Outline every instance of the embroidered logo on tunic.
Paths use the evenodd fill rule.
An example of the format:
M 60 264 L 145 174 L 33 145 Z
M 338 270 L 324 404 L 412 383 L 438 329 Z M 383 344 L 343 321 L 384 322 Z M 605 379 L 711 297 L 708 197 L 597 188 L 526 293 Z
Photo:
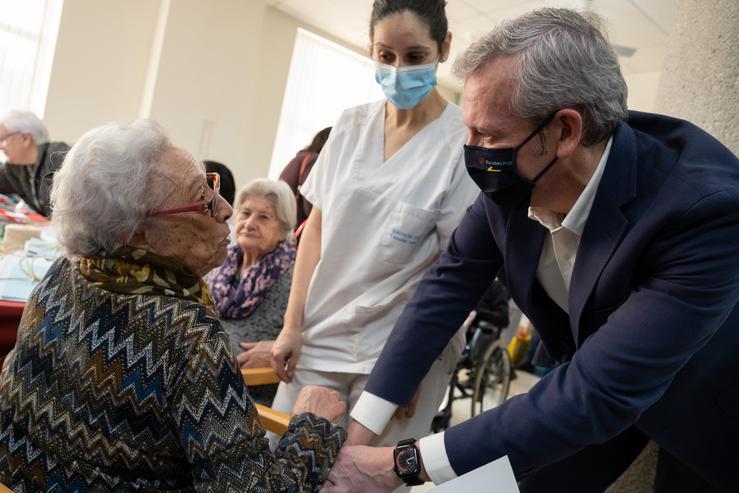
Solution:
M 396 228 L 393 228 L 390 235 L 392 239 L 405 244 L 413 245 L 417 244 L 419 240 L 419 236 L 414 234 L 405 232 L 400 230 Z

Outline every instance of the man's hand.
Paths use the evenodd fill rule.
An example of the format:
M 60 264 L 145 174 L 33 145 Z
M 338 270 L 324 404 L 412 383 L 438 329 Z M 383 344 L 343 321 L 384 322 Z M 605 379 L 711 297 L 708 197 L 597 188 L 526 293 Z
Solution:
M 323 493 L 382 493 L 391 491 L 404 484 L 394 472 L 393 447 L 386 447 L 378 448 L 363 446 L 345 446 L 341 450 L 321 491 Z
M 259 368 L 270 367 L 271 363 L 271 353 L 274 341 L 270 340 L 264 340 L 266 341 L 252 342 L 241 342 L 240 347 L 245 351 L 237 355 L 237 361 L 241 369 L 242 368 Z

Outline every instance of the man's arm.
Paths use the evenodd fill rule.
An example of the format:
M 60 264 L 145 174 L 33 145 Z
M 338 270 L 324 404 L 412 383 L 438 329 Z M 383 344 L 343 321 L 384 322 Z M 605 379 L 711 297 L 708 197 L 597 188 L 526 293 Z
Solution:
M 498 407 L 447 430 L 444 435 L 445 449 L 455 473 L 462 474 L 507 454 L 515 471 L 520 472 L 557 461 L 591 444 L 604 442 L 635 423 L 647 409 L 659 401 L 682 368 L 705 345 L 728 318 L 739 299 L 739 263 L 736 256 L 736 247 L 739 243 L 739 209 L 735 191 L 707 196 L 662 231 L 650 246 L 651 270 L 621 306 L 613 311 L 599 330 L 586 340 L 569 363 L 559 366 L 539 382 L 526 394 L 514 397 Z
M 484 201 L 489 200 L 481 195 L 469 209 L 451 238 L 448 248 L 421 281 L 414 297 L 404 310 L 387 341 L 370 377 L 364 392 L 352 413 L 353 417 L 363 423 L 365 429 L 353 423 L 350 427 L 350 443 L 369 443 L 370 435 L 367 429 L 380 433 L 392 415 L 395 405 L 406 405 L 410 401 L 423 377 L 485 291 L 501 264 L 501 257 L 493 237 L 484 208 Z M 372 402 L 385 401 L 384 408 L 379 412 L 369 411 L 367 393 L 375 396 Z M 383 415 L 370 424 L 361 416 Z M 375 411 L 384 404 L 374 404 Z
M 654 242 L 653 251 L 659 252 L 652 272 L 610 316 L 605 324 L 582 345 L 571 362 L 561 365 L 541 380 L 526 394 L 515 396 L 497 407 L 425 440 L 443 437 L 443 450 L 455 474 L 461 475 L 507 454 L 515 471 L 521 472 L 555 462 L 591 444 L 607 441 L 637 421 L 641 415 L 661 398 L 679 371 L 711 338 L 735 309 L 739 295 L 739 262 L 736 258 L 736 246 L 739 242 L 739 209 L 735 194 L 728 202 L 720 193 L 704 198 L 682 217 L 678 218 Z M 352 447 L 340 454 L 335 467 L 361 470 L 347 484 L 377 483 L 382 478 L 389 479 L 388 458 L 380 464 L 370 461 L 374 454 L 348 454 Z M 421 458 L 430 474 L 426 449 L 421 443 Z

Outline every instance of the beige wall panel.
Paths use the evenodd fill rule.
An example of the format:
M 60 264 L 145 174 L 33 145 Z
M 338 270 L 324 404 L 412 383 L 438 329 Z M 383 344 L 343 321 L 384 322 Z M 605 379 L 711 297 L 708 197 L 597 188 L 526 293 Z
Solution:
M 109 121 L 135 119 L 138 114 L 160 2 L 149 0 L 65 0 L 63 7 L 58 38 L 49 87 L 45 117 L 52 139 L 73 142 L 83 133 L 93 127 Z

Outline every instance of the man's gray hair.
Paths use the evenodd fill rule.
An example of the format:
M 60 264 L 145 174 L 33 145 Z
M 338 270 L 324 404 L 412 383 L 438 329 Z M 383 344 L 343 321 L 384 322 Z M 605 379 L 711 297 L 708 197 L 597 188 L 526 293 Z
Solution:
M 295 229 L 297 212 L 296 200 L 293 192 L 289 185 L 283 181 L 279 181 L 263 178 L 259 178 L 253 180 L 241 188 L 238 193 L 234 206 L 234 210 L 237 215 L 241 206 L 246 199 L 251 196 L 255 196 L 263 198 L 269 201 L 278 220 L 281 228 L 289 242 L 294 242 L 293 230 Z
M 111 253 L 128 242 L 139 224 L 146 219 L 146 212 L 161 205 L 171 192 L 171 186 L 163 186 L 162 179 L 165 174 L 158 165 L 163 155 L 172 145 L 161 126 L 150 120 L 141 119 L 129 124 L 110 123 L 86 132 L 69 151 L 59 171 L 55 174 L 51 193 L 52 209 L 52 223 L 57 230 L 59 242 L 70 256 L 98 256 Z
M 517 81 L 510 109 L 519 116 L 541 123 L 550 115 L 563 108 L 572 108 L 581 112 L 584 121 L 583 144 L 588 145 L 599 142 L 608 137 L 619 123 L 627 119 L 627 87 L 620 70 L 617 56 L 599 29 L 600 19 L 594 14 L 582 14 L 569 9 L 541 8 L 504 22 L 473 44 L 454 63 L 454 73 L 465 80 L 490 61 L 501 56 L 513 55 L 517 57 L 517 73 L 512 75 Z
M 7 113 L 0 122 L 9 133 L 19 132 L 31 135 L 36 145 L 41 145 L 49 142 L 48 131 L 42 120 L 32 112 L 28 111 L 22 111 L 14 110 Z

